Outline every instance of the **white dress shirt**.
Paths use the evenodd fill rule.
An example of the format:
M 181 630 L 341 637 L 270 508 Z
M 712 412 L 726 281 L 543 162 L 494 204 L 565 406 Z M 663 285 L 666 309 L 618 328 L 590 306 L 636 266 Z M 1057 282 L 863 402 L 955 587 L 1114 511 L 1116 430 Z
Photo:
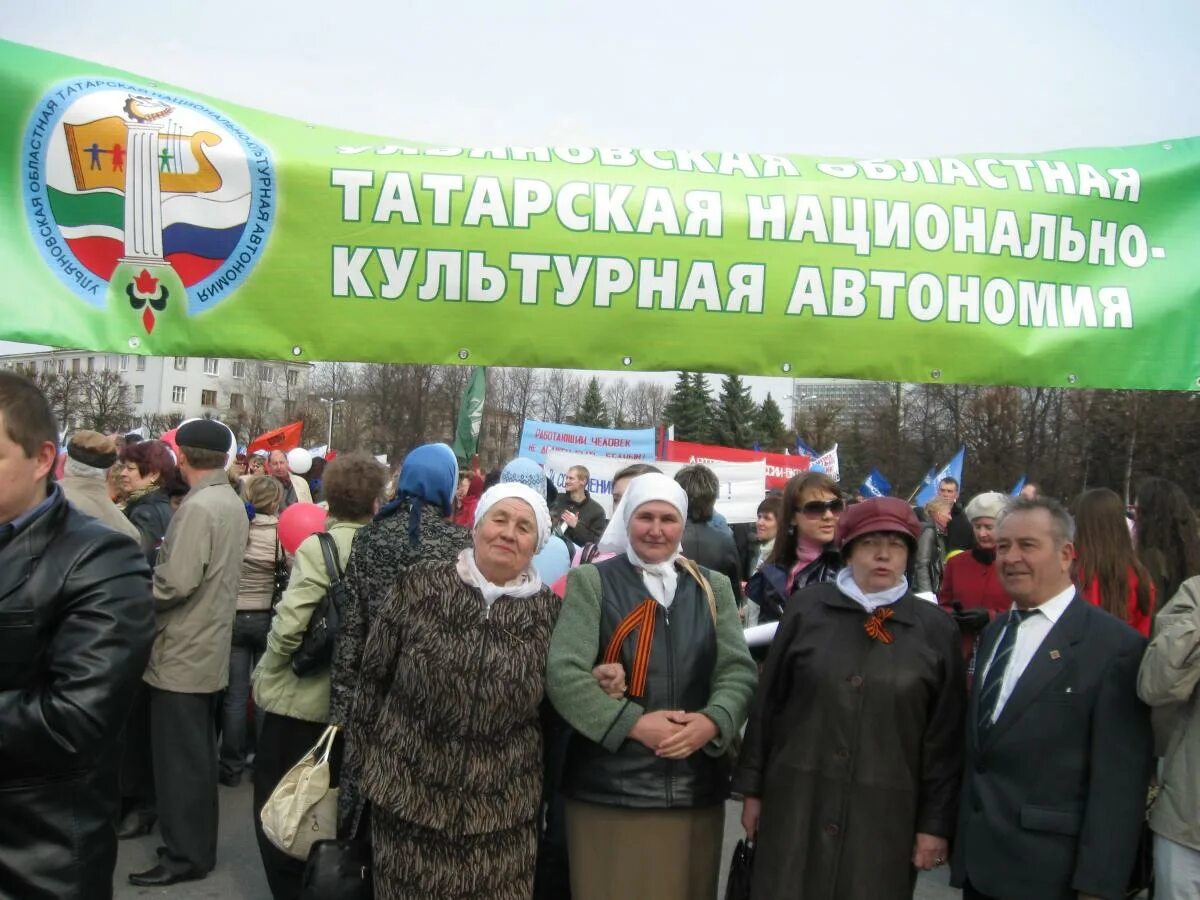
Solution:
M 1001 686 L 992 719 L 993 723 L 998 719 L 1007 701 L 1013 692 L 1018 681 L 1047 635 L 1074 598 L 1076 587 L 1072 585 L 1062 592 L 1034 609 L 1032 614 L 1019 623 L 1014 646 Z M 986 667 L 978 676 L 982 685 L 995 653 L 994 646 Z M 1017 609 L 1015 602 L 1012 609 Z

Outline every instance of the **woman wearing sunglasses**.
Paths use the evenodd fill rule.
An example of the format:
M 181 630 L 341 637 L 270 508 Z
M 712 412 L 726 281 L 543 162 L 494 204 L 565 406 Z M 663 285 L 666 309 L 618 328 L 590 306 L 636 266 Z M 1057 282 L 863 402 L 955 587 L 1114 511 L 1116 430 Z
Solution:
M 838 520 L 846 506 L 834 482 L 826 473 L 806 472 L 792 478 L 785 487 L 777 537 L 770 557 L 751 578 L 747 586 L 747 597 L 760 606 L 759 624 L 781 620 L 788 600 L 797 590 L 810 585 L 834 581 L 843 564 L 834 540 Z

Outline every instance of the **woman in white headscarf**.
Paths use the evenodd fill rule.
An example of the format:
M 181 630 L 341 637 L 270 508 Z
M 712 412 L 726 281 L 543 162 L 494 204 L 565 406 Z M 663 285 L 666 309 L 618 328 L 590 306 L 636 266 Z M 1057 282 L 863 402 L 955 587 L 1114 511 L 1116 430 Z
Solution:
M 699 567 L 679 555 L 688 500 L 682 488 L 666 475 L 648 474 L 634 478 L 600 543 L 600 551 L 616 554 L 600 563 L 581 566 L 570 573 L 562 612 L 551 643 L 546 690 L 558 712 L 575 729 L 564 778 L 573 900 L 623 900 L 630 897 L 652 897 L 656 900 L 708 900 L 716 895 L 729 776 L 728 746 L 745 719 L 755 684 L 755 668 L 744 641 L 731 586 L 725 576 Z M 621 664 L 627 685 L 621 697 L 610 696 L 592 674 L 596 664 Z
M 541 798 L 543 740 L 539 712 L 544 690 L 545 658 L 561 601 L 541 581 L 530 561 L 550 536 L 550 517 L 544 499 L 521 483 L 497 484 L 481 497 L 474 516 L 473 545 L 452 561 L 419 561 L 395 576 L 396 591 L 377 607 L 363 651 L 361 672 L 346 733 L 348 753 L 370 810 L 376 898 L 474 898 L 527 900 L 532 894 L 537 839 L 535 821 Z

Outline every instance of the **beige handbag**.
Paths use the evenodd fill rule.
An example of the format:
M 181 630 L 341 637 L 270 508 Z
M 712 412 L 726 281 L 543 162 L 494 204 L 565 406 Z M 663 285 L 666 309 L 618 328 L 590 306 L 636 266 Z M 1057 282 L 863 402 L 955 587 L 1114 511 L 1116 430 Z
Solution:
M 270 842 L 283 852 L 296 859 L 306 860 L 311 846 L 315 841 L 336 838 L 338 789 L 330 787 L 329 759 L 338 728 L 330 725 L 312 749 L 285 774 L 264 805 L 260 815 L 264 833 Z

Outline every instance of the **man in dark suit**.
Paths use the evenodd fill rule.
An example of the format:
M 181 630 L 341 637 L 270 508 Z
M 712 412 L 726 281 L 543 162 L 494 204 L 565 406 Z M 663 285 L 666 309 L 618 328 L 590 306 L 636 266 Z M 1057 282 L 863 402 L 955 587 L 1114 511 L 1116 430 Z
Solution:
M 1074 900 L 1078 898 L 1122 898 L 1131 872 L 1144 812 L 1153 751 L 1148 710 L 1136 697 L 1136 677 L 1146 641 L 1132 628 L 1077 596 L 1069 574 L 1074 553 L 1072 519 L 1054 500 L 1021 498 L 998 518 L 998 575 L 1015 604 L 1007 616 L 998 616 L 982 635 L 968 711 L 965 770 L 951 881 L 964 889 L 964 900 Z

